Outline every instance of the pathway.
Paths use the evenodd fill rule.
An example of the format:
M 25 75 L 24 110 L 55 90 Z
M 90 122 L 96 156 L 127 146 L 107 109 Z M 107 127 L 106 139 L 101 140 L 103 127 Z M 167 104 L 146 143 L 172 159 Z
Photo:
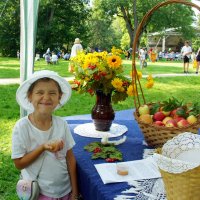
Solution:
M 5 79 L 0 79 L 0 85 L 5 85 L 14 84 L 18 84 L 20 83 L 20 79 L 18 78 L 3 78 Z M 197 74 L 191 73 L 189 74 L 153 74 L 154 79 L 156 77 L 170 77 L 185 76 L 198 76 Z M 68 80 L 66 81 L 73 80 L 73 77 L 68 77 L 64 79 Z M 143 75 L 143 78 L 145 78 L 149 75 Z

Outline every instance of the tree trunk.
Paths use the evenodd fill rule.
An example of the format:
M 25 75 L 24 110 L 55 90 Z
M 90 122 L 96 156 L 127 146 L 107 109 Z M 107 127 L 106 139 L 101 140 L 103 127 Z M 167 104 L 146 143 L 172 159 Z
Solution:
M 121 6 L 121 11 L 123 15 L 123 17 L 125 21 L 128 32 L 130 39 L 130 44 L 129 44 L 131 48 L 133 44 L 134 33 L 134 29 L 131 23 L 131 20 L 129 16 L 128 11 L 127 12 L 123 6 Z

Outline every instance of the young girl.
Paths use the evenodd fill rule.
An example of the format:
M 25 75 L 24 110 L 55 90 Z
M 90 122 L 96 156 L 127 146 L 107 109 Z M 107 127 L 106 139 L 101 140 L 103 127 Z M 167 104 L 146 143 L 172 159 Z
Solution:
M 199 49 L 196 56 L 197 66 L 196 70 L 196 74 L 198 74 L 200 63 L 200 49 Z
M 26 180 L 35 180 L 37 178 L 39 184 L 40 190 L 39 200 L 76 200 L 78 196 L 76 170 L 76 163 L 72 148 L 75 144 L 67 124 L 62 118 L 52 115 L 52 112 L 65 104 L 71 96 L 71 88 L 67 81 L 52 71 L 44 70 L 35 73 L 18 88 L 16 95 L 17 101 L 21 107 L 29 112 L 28 116 L 21 118 L 16 124 L 13 130 L 12 145 L 12 158 L 16 167 L 21 170 L 22 178 Z

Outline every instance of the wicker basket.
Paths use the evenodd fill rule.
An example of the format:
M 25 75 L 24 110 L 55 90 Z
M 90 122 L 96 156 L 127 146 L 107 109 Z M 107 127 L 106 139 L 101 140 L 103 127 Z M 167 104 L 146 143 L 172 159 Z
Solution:
M 176 174 L 167 172 L 160 169 L 160 172 L 163 179 L 165 190 L 166 190 L 167 200 L 199 200 L 200 198 L 200 166 L 182 173 Z M 158 153 L 162 152 L 160 150 L 156 152 Z
M 136 50 L 138 42 L 144 26 L 145 26 L 148 20 L 153 13 L 155 11 L 161 7 L 164 6 L 174 3 L 185 4 L 183 5 L 191 6 L 197 8 L 200 12 L 200 7 L 193 3 L 183 0 L 167 0 L 154 6 L 151 10 L 149 10 L 143 18 L 136 31 L 136 35 L 135 35 L 133 44 L 132 61 L 132 71 L 135 73 L 132 73 L 132 83 L 134 87 L 135 89 L 136 87 L 136 94 L 134 97 L 134 102 L 136 110 L 134 114 L 135 118 L 135 119 L 138 123 L 142 132 L 143 132 L 145 140 L 149 146 L 156 147 L 162 146 L 166 141 L 183 132 L 191 132 L 196 133 L 198 132 L 198 128 L 200 128 L 200 118 L 198 118 L 198 122 L 194 124 L 187 127 L 181 128 L 173 128 L 157 126 L 149 124 L 146 124 L 140 121 L 139 120 L 138 108 L 143 104 L 146 104 L 145 98 L 143 92 L 136 68 Z M 140 90 L 140 94 L 139 96 L 139 92 Z
M 143 122 L 140 121 L 138 115 L 139 117 L 139 114 L 137 110 L 134 113 L 135 120 L 137 121 L 140 128 L 144 136 L 144 138 L 149 147 L 160 147 L 167 141 L 172 138 L 181 133 L 186 132 L 198 133 L 198 129 L 200 128 L 200 124 L 199 121 L 193 124 L 186 127 L 181 128 L 175 127 L 164 127 L 151 124 L 147 124 Z

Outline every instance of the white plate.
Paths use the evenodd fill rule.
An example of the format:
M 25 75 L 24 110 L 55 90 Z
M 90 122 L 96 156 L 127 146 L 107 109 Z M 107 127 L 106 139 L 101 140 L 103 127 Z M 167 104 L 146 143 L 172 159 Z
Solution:
M 124 125 L 117 124 L 113 123 L 109 131 L 99 131 L 95 130 L 95 127 L 93 123 L 87 123 L 79 125 L 74 129 L 74 133 L 78 134 L 78 135 L 86 137 L 99 138 L 108 137 L 108 138 L 121 136 L 122 135 L 128 131 L 128 128 Z

